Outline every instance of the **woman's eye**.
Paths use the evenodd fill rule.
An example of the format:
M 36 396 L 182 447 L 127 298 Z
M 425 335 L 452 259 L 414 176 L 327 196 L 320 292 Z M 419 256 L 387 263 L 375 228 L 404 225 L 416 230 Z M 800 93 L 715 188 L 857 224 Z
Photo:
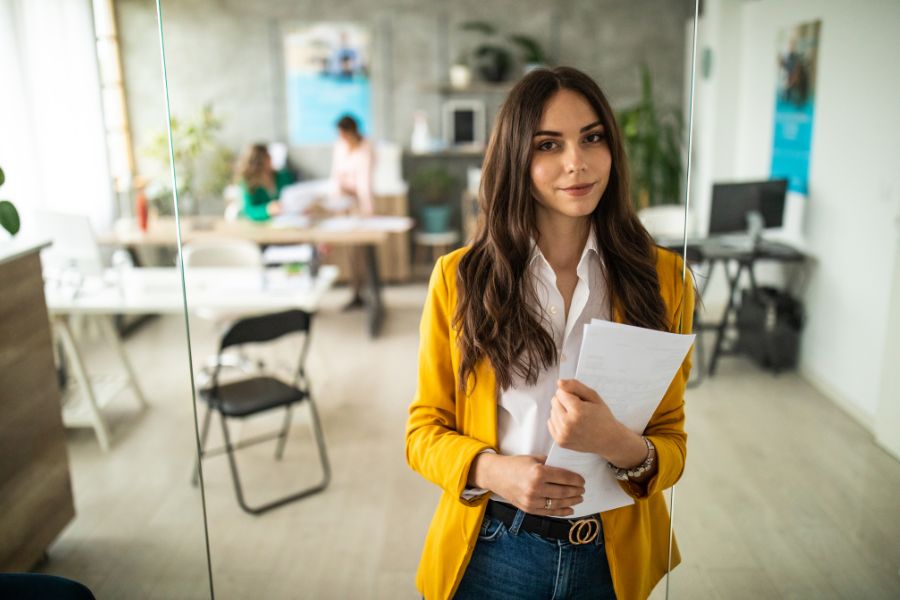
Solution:
M 551 140 L 547 140 L 538 144 L 538 149 L 544 151 L 548 151 L 553 150 L 556 146 L 556 142 Z
M 597 143 L 601 142 L 605 140 L 605 133 L 595 132 L 597 133 L 592 133 L 586 136 L 585 141 L 589 143 Z

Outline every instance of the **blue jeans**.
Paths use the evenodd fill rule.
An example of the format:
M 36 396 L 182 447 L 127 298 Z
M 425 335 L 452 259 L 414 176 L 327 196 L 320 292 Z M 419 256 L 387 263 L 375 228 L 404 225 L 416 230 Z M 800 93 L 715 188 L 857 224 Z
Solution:
M 583 599 L 612 600 L 616 598 L 606 557 L 602 532 L 594 542 L 582 545 L 572 545 L 568 541 L 547 538 L 519 529 L 525 513 L 519 510 L 509 528 L 496 518 L 485 516 L 473 555 L 455 595 L 455 600 L 579 600 Z

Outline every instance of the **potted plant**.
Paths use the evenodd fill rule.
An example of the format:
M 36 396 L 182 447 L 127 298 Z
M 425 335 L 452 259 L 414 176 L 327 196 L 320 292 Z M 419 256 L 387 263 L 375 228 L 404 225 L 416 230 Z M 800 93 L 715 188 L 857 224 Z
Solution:
M 487 37 L 488 40 L 476 46 L 472 53 L 473 66 L 486 81 L 497 83 L 505 81 L 512 63 L 511 53 L 497 41 L 491 41 L 497 34 L 497 29 L 489 23 L 482 21 L 469 21 L 461 24 L 460 29 L 464 31 L 478 32 Z
M 420 209 L 420 218 L 422 230 L 428 233 L 438 233 L 448 231 L 450 218 L 450 206 L 446 199 L 457 181 L 448 170 L 440 166 L 431 166 L 418 171 L 411 179 L 412 188 L 424 203 Z
M 218 133 L 222 127 L 222 120 L 215 112 L 212 106 L 208 104 L 193 118 L 182 120 L 172 117 L 171 128 L 179 195 L 183 210 L 191 214 L 199 214 L 201 202 L 211 200 L 221 201 L 222 192 L 228 184 L 232 174 L 233 153 L 218 140 Z M 168 212 L 166 204 L 171 205 L 172 192 L 169 182 L 169 152 L 168 131 L 158 132 L 145 150 L 146 154 L 157 161 L 162 167 L 162 174 L 148 185 L 148 195 L 162 215 Z M 215 212 L 224 211 L 224 206 L 215 206 Z
M 486 40 L 475 47 L 472 53 L 472 64 L 486 81 L 497 83 L 506 79 L 513 62 L 513 56 L 507 45 L 512 44 L 520 53 L 525 73 L 542 66 L 546 63 L 546 57 L 543 48 L 537 40 L 532 37 L 522 34 L 511 34 L 501 38 L 493 24 L 482 21 L 467 21 L 460 25 L 460 30 L 480 33 Z
M 546 62 L 546 57 L 542 46 L 532 37 L 521 34 L 513 34 L 507 37 L 511 42 L 519 48 L 522 54 L 522 60 L 524 64 L 524 74 L 533 70 L 544 66 Z
M 680 113 L 676 109 L 658 107 L 654 98 L 649 68 L 645 64 L 640 67 L 641 81 L 641 98 L 638 103 L 620 112 L 618 116 L 628 157 L 632 180 L 632 201 L 638 210 L 651 206 L 680 203 L 681 180 L 683 171 L 681 137 L 683 127 Z
M 14 205 L 9 200 L 0 200 L 0 226 L 8 232 L 11 237 L 15 236 L 18 232 L 20 228 L 20 222 L 19 215 Z M 5 175 L 1 167 L 0 170 L 0 187 L 5 181 Z

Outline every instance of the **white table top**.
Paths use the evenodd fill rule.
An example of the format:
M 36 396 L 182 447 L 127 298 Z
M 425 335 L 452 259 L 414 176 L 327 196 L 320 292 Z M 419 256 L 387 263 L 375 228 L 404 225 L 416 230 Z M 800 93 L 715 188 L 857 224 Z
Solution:
M 181 220 L 181 243 L 228 237 L 245 239 L 264 245 L 273 245 L 311 243 L 326 243 L 355 245 L 378 244 L 388 239 L 389 234 L 406 232 L 412 229 L 414 224 L 412 218 L 399 216 L 377 216 L 364 218 L 347 216 L 330 218 L 313 223 L 307 217 L 283 217 L 264 222 L 254 222 L 245 220 L 227 221 L 220 217 L 186 217 Z M 96 236 L 99 243 L 126 246 L 177 246 L 177 229 L 174 217 L 160 217 L 151 221 L 147 231 L 140 231 L 127 221 L 120 221 L 114 229 Z
M 307 274 L 289 275 L 283 268 L 268 268 L 263 271 L 250 268 L 195 268 L 184 270 L 188 309 L 193 312 L 199 309 L 241 312 L 267 312 L 296 308 L 312 312 L 316 310 L 323 295 L 335 282 L 339 271 L 333 266 L 323 266 L 315 279 Z M 108 271 L 104 278 L 86 279 L 76 293 L 74 286 L 49 283 L 45 289 L 48 308 L 52 314 L 177 314 L 185 310 L 180 270 L 174 267 L 162 268 L 132 268 L 120 272 Z
M 0 264 L 11 262 L 16 259 L 31 253 L 39 252 L 52 244 L 49 240 L 36 241 L 30 240 L 24 240 L 20 238 L 14 238 L 10 240 L 3 240 L 0 237 Z M 4 233 L 0 232 L 0 236 L 5 235 Z

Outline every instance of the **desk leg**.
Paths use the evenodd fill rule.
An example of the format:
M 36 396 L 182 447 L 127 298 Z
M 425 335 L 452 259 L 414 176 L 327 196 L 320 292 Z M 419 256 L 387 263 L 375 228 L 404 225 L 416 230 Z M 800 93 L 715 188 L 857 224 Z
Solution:
M 368 274 L 369 299 L 368 304 L 368 313 L 369 331 L 370 337 L 374 338 L 378 336 L 383 321 L 384 313 L 381 284 L 378 269 L 376 250 L 376 246 L 372 244 L 365 246 L 365 257 Z
M 727 306 L 717 327 L 716 338 L 708 372 L 709 376 L 714 376 L 718 360 L 723 350 L 723 344 L 725 332 L 727 328 L 730 316 L 734 309 L 734 298 L 741 275 L 745 267 L 744 262 L 739 262 L 737 272 L 733 278 L 728 273 L 727 262 L 724 266 L 725 272 L 729 282 L 729 292 Z
M 109 451 L 109 435 L 108 428 L 99 409 L 98 402 L 82 359 L 80 352 L 69 327 L 67 316 L 57 315 L 54 319 L 57 326 L 57 330 L 65 350 L 72 364 L 73 374 L 80 385 L 83 392 L 91 422 L 101 448 L 105 451 Z
M 129 383 L 142 409 L 148 408 L 148 404 L 137 382 L 134 371 L 128 359 L 119 337 L 112 325 L 109 318 L 100 315 L 99 320 L 100 329 L 109 344 L 114 348 L 127 375 Z

